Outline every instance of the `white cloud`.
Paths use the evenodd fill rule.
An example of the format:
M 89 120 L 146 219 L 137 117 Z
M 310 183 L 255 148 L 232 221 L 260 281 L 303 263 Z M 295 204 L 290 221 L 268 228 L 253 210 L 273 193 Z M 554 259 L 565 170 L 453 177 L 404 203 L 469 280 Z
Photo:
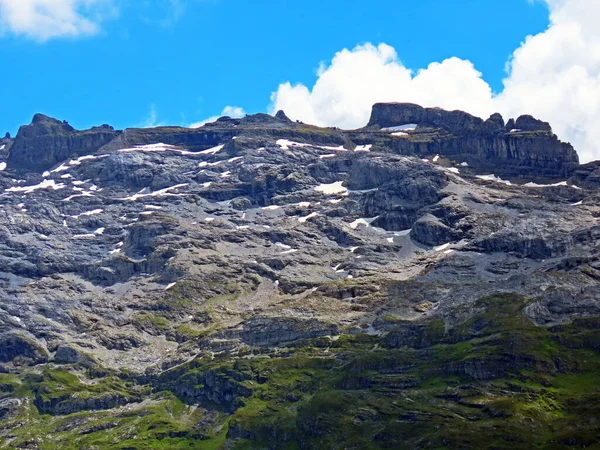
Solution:
M 550 122 L 560 138 L 572 142 L 584 161 L 600 158 L 600 28 L 596 23 L 600 13 L 600 3 L 596 0 L 545 0 L 551 11 L 551 24 L 545 32 L 529 37 L 514 53 L 508 65 L 509 73 L 504 82 L 504 91 L 495 96 L 471 62 L 454 57 L 431 65 L 415 73 L 404 66 L 393 48 L 385 44 L 375 46 L 368 44 L 338 52 L 329 65 L 320 67 L 315 85 L 311 89 L 301 84 L 282 83 L 271 97 L 270 113 L 282 108 L 291 118 L 319 125 L 352 128 L 364 126 L 368 120 L 372 103 L 394 101 L 413 102 L 428 106 L 438 106 L 448 109 L 462 109 L 483 117 L 498 111 L 508 118 L 527 113 Z
M 345 49 L 337 53 L 328 67 L 321 67 L 318 80 L 311 90 L 301 84 L 293 86 L 289 83 L 282 84 L 272 96 L 271 112 L 282 109 L 293 119 L 325 126 L 339 126 L 345 128 L 359 128 L 367 123 L 372 105 L 377 102 L 394 101 L 416 102 L 428 106 L 437 106 L 452 109 L 460 107 L 486 114 L 489 109 L 489 101 L 482 104 L 481 98 L 491 98 L 491 89 L 481 78 L 481 74 L 475 70 L 471 63 L 457 58 L 451 58 L 439 63 L 434 63 L 415 74 L 401 63 L 394 49 L 384 43 L 376 47 L 371 44 L 358 46 L 352 51 Z
M 155 104 L 151 104 L 149 110 L 148 115 L 143 121 L 141 125 L 140 124 L 141 128 L 152 128 L 166 125 L 162 122 L 159 122 L 158 117 L 158 112 Z
M 562 138 L 572 142 L 580 155 L 582 162 L 600 158 L 600 29 L 597 25 L 597 19 L 600 15 L 600 3 L 596 0 L 546 0 L 551 9 L 550 26 L 545 32 L 528 38 L 520 48 L 516 50 L 510 63 L 510 74 L 504 82 L 505 89 L 495 100 L 497 108 L 513 115 L 529 113 L 551 123 L 555 132 Z
M 243 108 L 236 106 L 226 106 L 223 110 L 219 116 L 213 116 L 201 121 L 193 123 L 188 126 L 190 128 L 198 128 L 206 124 L 206 123 L 210 123 L 216 121 L 220 117 L 224 116 L 228 116 L 234 118 L 238 118 L 245 117 L 246 113 Z
M 112 0 L 0 0 L 0 31 L 21 35 L 34 40 L 43 41 L 59 37 L 75 37 L 96 34 L 99 30 L 99 24 L 106 17 L 115 15 L 117 10 Z

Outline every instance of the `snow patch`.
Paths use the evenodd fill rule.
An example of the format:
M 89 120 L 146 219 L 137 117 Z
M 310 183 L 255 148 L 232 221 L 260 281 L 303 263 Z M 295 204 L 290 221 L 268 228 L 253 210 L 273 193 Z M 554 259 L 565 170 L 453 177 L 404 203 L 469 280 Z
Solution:
M 499 183 L 507 185 L 512 185 L 511 181 L 503 180 L 495 175 L 493 174 L 489 174 L 491 175 L 476 175 L 476 178 L 486 181 L 490 181 Z
M 334 154 L 327 154 L 325 155 L 320 155 L 319 158 L 322 159 L 326 159 L 333 158 L 338 155 Z
M 176 146 L 169 145 L 162 143 L 154 143 L 156 144 L 140 145 L 131 148 L 119 149 L 118 151 L 123 153 L 136 152 L 163 152 L 169 150 L 176 149 Z
M 552 187 L 567 186 L 571 187 L 575 189 L 582 189 L 574 185 L 569 185 L 568 186 L 567 181 L 558 182 L 558 183 L 550 184 L 539 184 L 531 182 L 524 184 L 525 187 L 538 188 Z
M 0 171 L 4 171 L 6 169 L 7 165 L 7 163 L 5 162 L 1 162 L 0 165 Z
M 404 125 L 382 128 L 382 131 L 413 131 L 417 128 L 418 124 L 406 124 Z
M 176 194 L 169 192 L 178 189 L 189 186 L 186 182 L 185 184 L 180 184 L 153 192 L 149 193 L 150 189 L 149 188 L 145 188 L 140 191 L 136 194 L 129 197 L 116 199 L 123 201 L 135 201 L 141 198 L 151 197 L 172 196 L 181 196 L 186 194 Z
M 67 186 L 61 183 L 57 183 L 53 180 L 44 180 L 37 185 L 18 187 L 12 187 L 5 190 L 6 193 L 15 192 L 21 192 L 27 194 L 29 194 L 39 189 L 47 189 L 58 190 L 63 189 Z
M 340 181 L 329 184 L 321 184 L 314 189 L 315 191 L 323 193 L 329 195 L 341 194 L 343 195 L 348 193 L 348 189 L 343 186 L 342 187 L 343 181 Z
M 282 206 L 274 205 L 269 205 L 271 206 L 263 207 L 262 210 L 267 210 L 271 211 L 280 209 L 281 207 Z
M 176 282 L 171 282 L 173 283 L 168 284 L 165 288 L 164 290 L 166 291 L 171 289 L 172 288 L 176 285 Z
M 343 145 L 341 145 L 336 147 L 330 146 L 318 146 L 319 148 L 327 150 L 336 151 L 340 151 L 345 152 L 349 150 L 345 149 Z
M 70 166 L 69 166 L 65 164 L 61 164 L 60 166 L 56 168 L 49 172 L 52 173 L 57 173 L 65 171 L 70 169 Z
M 110 155 L 85 155 L 69 161 L 69 165 L 72 166 L 76 166 L 80 165 L 83 161 L 98 159 L 105 158 L 109 156 Z
M 437 247 L 434 247 L 434 250 L 438 252 L 441 252 L 447 250 L 450 246 L 452 244 L 448 243 L 447 244 L 441 245 Z
M 290 147 L 300 147 L 298 148 L 310 146 L 310 144 L 296 142 L 285 139 L 280 139 L 276 141 L 276 145 L 280 147 L 283 150 L 289 150 Z
M 318 216 L 318 213 L 316 212 L 314 212 L 306 216 L 298 218 L 298 220 L 300 223 L 304 223 L 311 219 L 311 218 Z
M 101 209 L 97 209 L 89 211 L 76 215 L 68 216 L 74 219 L 77 219 L 83 216 L 90 216 L 100 214 L 104 211 Z
M 214 147 L 198 152 L 199 154 L 208 155 L 213 155 L 221 151 L 224 147 L 224 145 L 219 145 Z
M 357 152 L 370 152 L 372 148 L 372 144 L 369 144 L 365 145 L 358 145 L 355 149 L 354 151 Z
M 105 230 L 103 227 L 98 229 L 92 233 L 75 235 L 71 238 L 78 240 L 83 239 L 90 239 L 103 234 Z
M 371 223 L 376 220 L 379 216 L 375 216 L 377 217 L 369 218 L 360 218 L 349 224 L 352 229 L 355 229 L 360 225 L 370 226 Z
M 81 194 L 75 194 L 68 197 L 62 200 L 64 202 L 68 202 L 75 198 L 82 197 L 93 197 L 93 194 L 89 192 L 84 192 Z

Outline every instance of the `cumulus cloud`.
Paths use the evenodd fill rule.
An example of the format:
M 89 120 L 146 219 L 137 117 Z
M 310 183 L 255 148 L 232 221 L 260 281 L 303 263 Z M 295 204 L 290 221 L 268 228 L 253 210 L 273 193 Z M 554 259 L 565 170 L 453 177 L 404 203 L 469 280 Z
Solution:
M 280 85 L 278 91 L 272 94 L 271 112 L 282 108 L 292 118 L 319 125 L 347 128 L 355 128 L 363 126 L 367 123 L 372 105 L 377 102 L 394 101 L 416 102 L 428 106 L 438 106 L 449 109 L 464 108 L 480 113 L 486 113 L 490 110 L 491 89 L 470 62 L 455 58 L 451 58 L 439 63 L 433 63 L 427 68 L 414 73 L 402 64 L 395 50 L 387 44 L 378 45 L 364 44 L 351 50 L 345 49 L 337 53 L 328 67 L 321 67 L 317 81 L 311 90 L 302 84 L 292 85 L 288 82 Z
M 34 40 L 43 41 L 59 37 L 75 37 L 96 34 L 99 30 L 99 24 L 105 18 L 116 14 L 116 7 L 111 0 L 0 0 L 0 31 L 21 35 Z
M 206 123 L 210 123 L 216 121 L 220 117 L 224 116 L 228 116 L 234 118 L 240 118 L 245 117 L 246 113 L 243 108 L 236 106 L 226 106 L 222 111 L 220 115 L 210 117 L 204 120 L 190 124 L 188 128 L 198 128 L 206 124 Z
M 600 29 L 595 22 L 600 15 L 600 3 L 596 0 L 545 0 L 551 11 L 549 28 L 543 33 L 527 37 L 524 43 L 515 51 L 507 65 L 508 69 L 503 91 L 496 95 L 471 62 L 457 58 L 432 63 L 427 67 L 415 72 L 405 67 L 393 48 L 385 44 L 377 45 L 367 44 L 338 52 L 329 65 L 320 67 L 317 80 L 312 88 L 299 84 L 283 83 L 271 97 L 270 113 L 282 108 L 292 118 L 319 125 L 358 128 L 367 124 L 372 103 L 396 101 L 420 103 L 425 106 L 438 106 L 448 109 L 462 109 L 484 118 L 497 111 L 508 117 L 528 113 L 550 122 L 560 138 L 573 143 L 584 161 L 600 158 Z
M 550 122 L 560 137 L 573 143 L 583 162 L 600 158 L 600 29 L 597 25 L 597 19 L 600 15 L 600 3 L 595 0 L 547 0 L 551 11 L 549 29 L 535 36 L 528 37 L 521 47 L 516 50 L 509 64 L 510 68 L 509 76 L 504 80 L 504 91 L 494 99 L 497 109 L 513 115 L 527 112 Z

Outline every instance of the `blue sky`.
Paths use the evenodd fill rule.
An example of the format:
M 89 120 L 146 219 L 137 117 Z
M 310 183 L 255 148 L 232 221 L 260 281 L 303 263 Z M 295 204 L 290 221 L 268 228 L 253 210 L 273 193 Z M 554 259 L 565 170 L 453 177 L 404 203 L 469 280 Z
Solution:
M 16 132 L 19 125 L 29 122 L 34 113 L 41 112 L 63 119 L 80 128 L 108 122 L 118 128 L 159 123 L 184 125 L 217 115 L 228 105 L 238 106 L 249 112 L 266 111 L 273 91 L 284 81 L 314 85 L 320 61 L 328 63 L 339 50 L 370 42 L 376 45 L 383 42 L 395 48 L 401 61 L 407 68 L 418 69 L 453 56 L 471 61 L 494 91 L 501 91 L 507 59 L 528 35 L 540 33 L 548 27 L 548 9 L 545 3 L 522 0 L 410 0 L 377 0 L 369 2 L 350 0 L 306 0 L 301 2 L 284 0 L 168 0 L 160 0 L 115 2 L 113 10 L 105 12 L 94 33 L 47 39 L 21 33 L 5 25 L 0 40 L 2 67 L 0 74 L 0 131 Z

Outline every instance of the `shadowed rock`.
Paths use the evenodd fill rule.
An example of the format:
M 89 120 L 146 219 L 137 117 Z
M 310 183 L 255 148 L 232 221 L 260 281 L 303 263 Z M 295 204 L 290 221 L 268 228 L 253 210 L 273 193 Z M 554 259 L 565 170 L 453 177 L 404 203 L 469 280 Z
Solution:
M 108 125 L 92 128 L 88 130 L 78 131 L 68 124 L 41 114 L 35 114 L 31 124 L 20 128 L 9 153 L 7 163 L 9 168 L 36 171 L 42 171 L 50 168 L 56 164 L 69 158 L 93 153 L 121 133 Z

